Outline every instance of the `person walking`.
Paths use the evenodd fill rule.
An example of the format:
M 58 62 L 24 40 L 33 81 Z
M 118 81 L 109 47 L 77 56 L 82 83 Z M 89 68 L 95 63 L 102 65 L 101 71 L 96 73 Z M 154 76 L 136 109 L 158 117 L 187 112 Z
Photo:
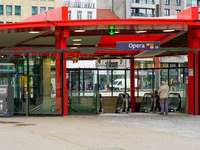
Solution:
M 168 98 L 169 90 L 169 86 L 167 86 L 165 81 L 163 81 L 162 80 L 161 85 L 158 91 L 158 92 L 160 99 L 161 113 L 158 114 L 160 115 L 164 115 L 164 107 L 165 109 L 165 115 L 168 115 Z

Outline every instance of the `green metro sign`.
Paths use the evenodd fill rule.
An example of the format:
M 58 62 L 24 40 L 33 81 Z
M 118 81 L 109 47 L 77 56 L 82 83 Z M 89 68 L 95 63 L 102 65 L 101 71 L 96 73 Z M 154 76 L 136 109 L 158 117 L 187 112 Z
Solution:
M 115 28 L 112 24 L 109 28 L 109 32 L 108 30 L 109 35 L 114 35 L 115 33 Z

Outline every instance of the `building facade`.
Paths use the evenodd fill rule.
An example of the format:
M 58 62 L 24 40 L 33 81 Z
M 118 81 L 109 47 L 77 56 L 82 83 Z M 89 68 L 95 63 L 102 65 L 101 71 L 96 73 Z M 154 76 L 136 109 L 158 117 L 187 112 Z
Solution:
M 63 5 L 67 7 L 68 7 L 69 11 L 68 14 L 68 18 L 69 20 L 73 20 L 90 19 L 96 19 L 96 0 L 64 0 L 64 1 Z
M 0 0 L 0 23 L 13 23 L 18 22 L 25 19 L 29 17 L 45 11 L 48 10 L 54 9 L 55 8 L 60 7 L 63 5 L 63 1 L 61 0 Z

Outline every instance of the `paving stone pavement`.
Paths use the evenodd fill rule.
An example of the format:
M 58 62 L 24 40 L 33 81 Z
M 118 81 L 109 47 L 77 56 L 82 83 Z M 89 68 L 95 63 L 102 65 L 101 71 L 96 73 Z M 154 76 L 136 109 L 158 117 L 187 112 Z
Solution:
M 179 113 L 169 113 L 169 115 L 163 115 L 161 116 L 157 114 L 153 113 L 132 113 L 130 114 L 117 114 L 119 115 L 113 114 L 101 114 L 98 116 L 82 116 L 84 117 L 92 119 L 98 119 L 98 120 L 110 122 L 117 123 L 125 125 L 132 126 L 149 129 L 178 135 L 189 137 L 200 139 L 200 116 L 196 116 L 187 114 Z
M 131 114 L 123 114 L 121 115 L 117 114 L 89 115 L 58 117 L 20 117 L 0 118 L 0 150 L 41 150 L 53 150 L 57 149 L 76 150 L 142 150 L 158 150 L 167 150 L 171 149 L 180 150 L 200 150 L 200 116 L 195 116 L 183 114 L 170 114 L 167 116 L 160 116 L 156 114 L 147 114 L 133 113 Z

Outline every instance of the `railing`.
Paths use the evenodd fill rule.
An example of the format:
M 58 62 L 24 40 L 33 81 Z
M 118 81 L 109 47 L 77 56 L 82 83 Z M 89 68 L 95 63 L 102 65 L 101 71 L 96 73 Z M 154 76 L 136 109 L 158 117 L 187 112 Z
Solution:
M 150 14 L 136 13 L 131 13 L 131 16 L 144 17 L 154 17 L 154 14 Z
M 155 4 L 155 1 L 153 0 L 132 0 L 132 3 L 136 3 L 145 4 Z
M 43 103 L 36 107 L 30 110 L 30 114 L 41 114 L 45 112 L 45 113 L 49 113 L 44 111 L 46 111 L 46 110 L 53 106 L 55 106 L 56 102 L 56 99 L 50 99 L 50 100 L 44 103 Z
M 75 114 L 80 113 L 91 113 L 98 114 L 96 113 L 100 110 L 98 110 L 98 102 L 97 98 L 98 100 L 97 92 L 80 91 L 71 91 L 73 92 L 68 92 L 68 114 L 77 113 Z
M 200 6 L 199 6 L 196 4 L 186 4 L 186 7 L 200 7 Z

